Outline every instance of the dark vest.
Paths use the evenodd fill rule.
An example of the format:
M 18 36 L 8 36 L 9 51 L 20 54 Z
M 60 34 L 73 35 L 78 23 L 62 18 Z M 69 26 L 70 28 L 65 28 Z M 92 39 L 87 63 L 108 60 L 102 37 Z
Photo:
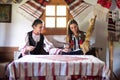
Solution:
M 78 42 L 77 42 L 79 46 L 80 49 L 80 44 L 82 44 L 85 40 L 85 36 L 86 38 L 85 32 L 81 31 L 79 31 L 80 36 L 77 38 Z M 72 45 L 71 49 L 73 52 L 76 48 L 76 41 L 74 37 L 72 36 L 71 35 L 71 40 L 68 42 Z
M 30 47 L 31 46 L 35 46 L 36 44 L 36 46 L 34 50 L 30 52 L 30 54 L 35 55 L 40 55 L 38 54 L 44 55 L 48 54 L 44 49 L 44 45 L 45 47 L 44 42 L 44 38 L 43 34 L 40 34 L 40 39 L 38 43 L 37 41 L 37 45 L 36 43 L 32 37 L 32 31 L 30 32 L 28 32 L 28 38 Z

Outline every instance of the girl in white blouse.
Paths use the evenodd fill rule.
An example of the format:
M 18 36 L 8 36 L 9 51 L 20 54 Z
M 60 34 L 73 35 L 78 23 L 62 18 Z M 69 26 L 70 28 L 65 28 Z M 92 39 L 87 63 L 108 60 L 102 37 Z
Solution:
M 44 24 L 42 20 L 38 19 L 36 19 L 33 23 L 32 25 L 33 29 L 32 31 L 28 32 L 25 40 L 26 42 L 25 46 L 22 48 L 22 55 L 19 57 L 30 54 L 35 55 L 45 55 L 49 54 L 52 55 L 56 55 L 60 54 L 60 53 L 62 50 L 63 49 L 55 48 L 52 43 L 47 40 L 46 38 L 41 32 L 43 29 Z

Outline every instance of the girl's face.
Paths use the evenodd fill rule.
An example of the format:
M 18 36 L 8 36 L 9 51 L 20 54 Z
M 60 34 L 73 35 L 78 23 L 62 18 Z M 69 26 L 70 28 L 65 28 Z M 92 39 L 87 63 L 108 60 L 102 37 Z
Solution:
M 43 24 L 36 24 L 38 25 L 34 26 L 34 31 L 36 34 L 40 34 L 43 29 Z
M 70 30 L 74 33 L 72 34 L 76 34 L 78 30 L 78 25 L 74 24 L 71 24 L 70 26 Z

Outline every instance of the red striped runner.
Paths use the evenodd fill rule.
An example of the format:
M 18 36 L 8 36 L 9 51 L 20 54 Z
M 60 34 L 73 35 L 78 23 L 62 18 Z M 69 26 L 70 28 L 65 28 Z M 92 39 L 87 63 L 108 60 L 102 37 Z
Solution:
M 23 15 L 27 17 L 31 17 L 31 16 L 35 18 L 36 20 L 36 18 L 40 18 L 43 13 L 44 10 L 46 5 L 49 3 L 49 0 L 28 0 L 27 2 L 21 5 L 20 4 L 19 10 L 20 8 L 19 12 Z

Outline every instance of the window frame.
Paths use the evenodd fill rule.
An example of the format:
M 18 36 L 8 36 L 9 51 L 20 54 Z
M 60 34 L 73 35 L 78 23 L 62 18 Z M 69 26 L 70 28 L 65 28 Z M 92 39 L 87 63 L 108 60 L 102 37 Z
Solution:
M 44 35 L 66 35 L 67 29 L 67 25 L 69 20 L 74 18 L 73 17 L 70 13 L 69 8 L 69 7 L 65 1 L 63 0 L 51 0 L 49 4 L 47 5 L 59 5 L 57 6 L 61 5 L 65 5 L 66 7 L 66 17 L 67 15 L 66 22 L 66 28 L 47 28 L 45 26 L 42 32 Z M 43 15 L 39 18 L 42 19 L 46 24 L 45 20 L 46 16 L 46 10 L 44 10 Z
M 46 18 L 49 17 L 47 18 L 51 17 L 55 18 L 55 27 L 52 29 L 57 28 L 66 28 L 67 23 L 68 19 L 68 17 L 67 19 L 68 15 L 67 12 L 68 14 L 67 10 L 67 6 L 65 5 L 47 5 L 50 6 L 55 6 L 55 15 L 53 16 L 47 16 L 46 13 L 46 9 L 45 12 L 45 24 L 46 22 Z M 66 15 L 65 16 L 58 16 L 57 13 L 57 6 L 65 6 L 66 8 Z M 65 27 L 61 27 L 63 26 L 59 27 L 57 25 L 57 18 L 63 18 L 64 17 L 66 19 L 66 23 Z M 48 28 L 49 28 L 49 27 L 45 27 Z M 46 26 L 46 24 L 44 25 Z

